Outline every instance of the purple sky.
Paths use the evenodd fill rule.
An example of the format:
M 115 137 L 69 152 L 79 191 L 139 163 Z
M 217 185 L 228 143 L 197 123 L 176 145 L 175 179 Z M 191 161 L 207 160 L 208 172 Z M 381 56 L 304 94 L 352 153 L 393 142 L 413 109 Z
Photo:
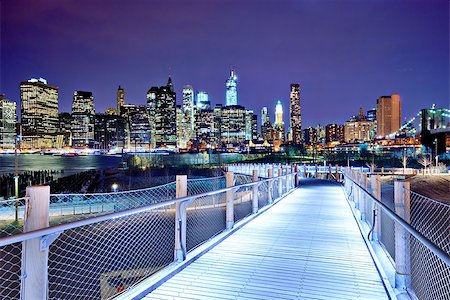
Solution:
M 225 103 L 225 83 L 230 67 L 234 66 L 238 74 L 238 103 L 256 111 L 259 119 L 261 106 L 267 106 L 272 120 L 277 99 L 282 99 L 285 109 L 285 122 L 288 114 L 289 83 L 301 82 L 302 116 L 304 126 L 336 122 L 341 123 L 357 112 L 360 104 L 366 110 L 375 106 L 378 96 L 398 92 L 403 98 L 403 117 L 410 117 L 420 109 L 435 103 L 440 107 L 449 107 L 449 1 L 274 1 L 90 1 L 84 0 L 40 1 L 1 0 L 1 40 L 0 91 L 13 101 L 20 101 L 19 82 L 34 77 L 45 77 L 50 84 L 59 86 L 60 111 L 70 111 L 73 90 L 85 90 L 94 92 L 97 111 L 102 112 L 108 107 L 115 106 L 115 93 L 119 84 L 126 89 L 126 102 L 144 105 L 147 91 L 151 86 L 165 84 L 170 70 L 180 104 L 182 86 L 188 83 L 209 93 L 213 103 Z

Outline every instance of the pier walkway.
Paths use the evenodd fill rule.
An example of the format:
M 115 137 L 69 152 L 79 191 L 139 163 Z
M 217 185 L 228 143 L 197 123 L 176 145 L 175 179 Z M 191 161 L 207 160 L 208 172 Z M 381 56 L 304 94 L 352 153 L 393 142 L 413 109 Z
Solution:
M 251 221 L 144 297 L 148 300 L 153 299 L 390 299 L 358 227 L 341 185 L 324 180 L 302 179 L 300 187 Z

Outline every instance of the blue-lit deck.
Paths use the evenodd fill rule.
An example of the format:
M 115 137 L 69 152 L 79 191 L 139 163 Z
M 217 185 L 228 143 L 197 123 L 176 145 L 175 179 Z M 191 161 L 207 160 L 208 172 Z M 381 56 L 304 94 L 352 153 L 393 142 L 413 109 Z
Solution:
M 375 299 L 389 299 L 387 293 L 364 241 L 340 186 L 323 181 L 309 180 L 302 182 L 302 186 L 234 233 L 222 242 L 147 295 L 144 299 Z

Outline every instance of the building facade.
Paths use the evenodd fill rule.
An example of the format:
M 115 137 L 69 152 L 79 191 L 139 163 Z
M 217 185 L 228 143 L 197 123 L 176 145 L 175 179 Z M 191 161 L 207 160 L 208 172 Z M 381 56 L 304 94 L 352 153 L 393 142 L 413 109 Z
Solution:
M 197 102 L 196 106 L 198 110 L 209 110 L 211 107 L 211 102 L 210 102 L 208 93 L 204 91 L 199 91 L 197 94 Z
M 169 78 L 167 85 L 159 87 L 152 87 L 147 93 L 147 106 L 148 118 L 150 126 L 150 144 L 151 148 L 158 148 L 162 147 L 173 148 L 177 147 L 176 122 L 176 93 L 174 92 L 171 78 Z
M 344 136 L 344 125 L 333 124 L 329 124 L 325 126 L 325 142 L 328 143 L 339 142 L 343 142 L 345 141 Z
M 25 82 L 20 82 L 21 112 L 21 122 L 23 137 L 21 144 L 22 148 L 52 148 L 56 145 L 56 141 L 58 130 L 58 87 L 54 86 L 48 85 L 46 80 L 42 78 L 36 79 L 33 78 Z
M 102 114 L 96 114 L 95 117 L 95 126 L 94 135 L 95 143 L 94 148 L 108 150 L 115 149 L 121 152 L 125 145 L 126 135 L 125 137 L 126 120 L 118 115 Z
M 232 105 L 223 107 L 221 111 L 221 142 L 226 145 L 227 148 L 231 148 L 243 145 L 246 139 L 246 111 L 245 107 L 237 105 Z
M 290 87 L 290 137 L 291 137 L 290 141 L 297 145 L 302 143 L 301 115 L 301 111 L 300 88 L 300 84 L 291 84 Z
M 16 103 L 5 98 L 4 94 L 0 94 L 0 149 L 4 150 L 8 149 L 9 150 L 15 148 L 16 144 Z
M 362 107 L 360 108 L 358 116 L 353 117 L 348 121 L 344 122 L 344 132 L 345 142 L 350 143 L 366 142 L 372 140 L 374 131 L 373 132 L 374 126 L 374 121 L 368 121 L 366 116 L 364 115 Z
M 396 132 L 400 129 L 401 123 L 401 99 L 399 94 L 393 94 L 389 96 L 381 96 L 377 101 L 376 115 L 377 125 L 377 130 L 376 134 L 383 137 L 387 136 Z
M 72 147 L 83 147 L 94 148 L 94 135 L 95 113 L 94 99 L 91 92 L 81 91 L 75 91 L 73 95 L 72 110 L 72 121 L 71 125 L 72 139 Z
M 194 111 L 194 91 L 192 86 L 190 85 L 185 85 L 182 91 L 183 103 L 184 119 L 187 124 L 188 124 L 191 131 L 191 132 L 189 136 L 191 139 L 193 134 L 194 129 L 194 125 L 195 121 L 194 116 L 195 112 Z
M 226 82 L 226 106 L 237 105 L 238 101 L 237 100 L 237 76 L 235 70 L 232 69 L 230 72 L 230 75 Z

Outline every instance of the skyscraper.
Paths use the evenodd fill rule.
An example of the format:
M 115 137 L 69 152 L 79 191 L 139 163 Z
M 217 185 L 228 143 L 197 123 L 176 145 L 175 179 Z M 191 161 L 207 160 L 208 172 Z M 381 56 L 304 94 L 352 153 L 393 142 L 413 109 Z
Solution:
M 202 110 L 206 110 L 211 108 L 211 102 L 210 104 L 208 93 L 204 91 L 199 91 L 197 94 L 197 109 Z
M 159 147 L 175 148 L 177 143 L 176 142 L 176 93 L 174 92 L 171 78 L 169 77 L 167 85 L 159 87 L 151 87 L 147 93 L 147 108 L 150 127 L 150 143 L 152 148 Z
M 275 114 L 275 125 L 282 126 L 284 126 L 283 117 L 283 109 L 282 105 L 281 100 L 278 100 L 277 105 L 276 103 Z
M 232 69 L 230 73 L 230 75 L 226 82 L 226 106 L 235 105 L 237 105 L 237 76 L 234 69 Z
M 123 88 L 119 85 L 117 92 L 117 115 L 121 115 L 122 113 L 122 107 L 124 106 L 125 102 L 125 92 Z
M 48 85 L 46 80 L 42 78 L 36 79 L 33 78 L 25 82 L 20 82 L 21 108 L 21 122 L 23 134 L 22 147 L 27 148 L 52 148 L 55 143 L 58 130 L 58 87 L 54 86 Z
M 300 84 L 291 84 L 290 87 L 290 134 L 293 144 L 301 144 L 302 140 L 301 117 L 300 91 Z
M 401 125 L 401 99 L 399 94 L 393 94 L 390 96 L 381 96 L 377 101 L 376 115 L 377 125 L 377 136 L 386 136 L 395 132 L 398 131 Z
M 75 91 L 73 95 L 72 110 L 72 121 L 71 125 L 72 137 L 72 147 L 87 147 L 94 148 L 94 136 L 95 114 L 94 100 L 92 92 L 80 91 Z
M 273 128 L 274 126 L 274 151 L 279 151 L 275 149 L 279 149 L 279 146 L 284 142 L 285 138 L 285 133 L 283 117 L 283 109 L 282 105 L 281 100 L 278 100 L 275 110 L 275 122 Z
M 221 139 L 222 143 L 226 144 L 228 148 L 241 145 L 245 142 L 246 138 L 246 111 L 245 107 L 237 105 L 230 106 L 226 106 L 222 108 L 221 123 Z
M 15 149 L 16 125 L 16 103 L 6 99 L 3 94 L 0 94 L 0 149 Z
M 190 85 L 185 85 L 182 91 L 183 103 L 184 119 L 187 124 L 189 124 L 190 130 L 194 131 L 194 94 L 193 87 Z

